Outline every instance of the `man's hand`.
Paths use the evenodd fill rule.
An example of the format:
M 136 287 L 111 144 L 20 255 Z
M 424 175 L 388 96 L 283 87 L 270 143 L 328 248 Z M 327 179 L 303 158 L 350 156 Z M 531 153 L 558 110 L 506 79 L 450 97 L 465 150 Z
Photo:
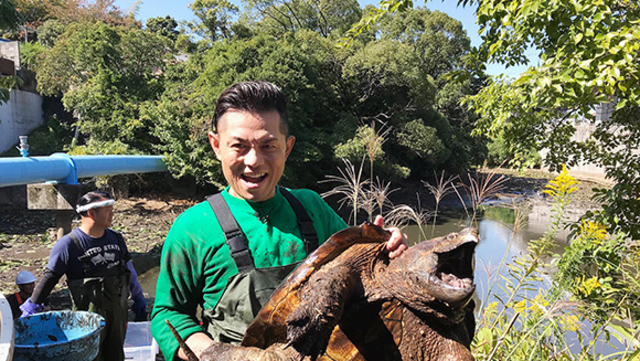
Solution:
M 135 320 L 133 320 L 137 322 L 142 321 L 146 321 L 147 319 L 147 312 L 146 303 L 144 297 L 140 297 L 140 298 L 135 299 L 133 304 L 132 307 L 132 311 L 133 311 L 135 315 Z
M 185 342 L 197 357 L 201 359 L 202 352 L 212 345 L 214 341 L 206 334 L 203 332 L 198 332 L 191 335 L 187 338 Z M 178 348 L 178 357 L 184 360 L 189 360 L 182 348 Z
M 387 242 L 386 248 L 389 253 L 389 257 L 392 259 L 397 257 L 401 255 L 407 248 L 407 239 L 406 234 L 402 233 L 400 229 L 396 227 L 392 227 L 387 230 L 391 232 L 391 236 Z M 384 222 L 383 216 L 379 215 L 375 217 L 374 224 L 383 228 Z
M 36 304 L 31 301 L 31 298 L 29 298 L 19 307 L 22 312 L 22 313 L 21 317 L 25 317 L 30 316 L 36 313 L 42 312 L 44 309 L 44 305 L 40 304 Z

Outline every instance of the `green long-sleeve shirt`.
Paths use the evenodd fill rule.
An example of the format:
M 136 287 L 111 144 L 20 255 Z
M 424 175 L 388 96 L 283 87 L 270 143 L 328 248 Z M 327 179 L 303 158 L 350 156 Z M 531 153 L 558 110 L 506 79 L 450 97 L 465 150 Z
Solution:
M 194 333 L 203 331 L 195 315 L 197 306 L 201 305 L 203 309 L 213 309 L 220 298 L 228 279 L 239 273 L 224 239 L 224 235 L 208 202 L 203 202 L 188 209 L 177 218 L 169 232 L 163 247 L 160 270 L 157 282 L 156 295 L 152 316 L 151 331 L 167 360 L 177 359 L 178 344 L 163 320 L 168 319 L 184 339 Z M 293 210 L 279 190 L 273 198 L 261 203 L 249 202 L 229 195 L 228 188 L 221 192 L 240 227 L 248 238 L 248 245 L 257 268 L 280 266 L 303 260 L 307 255 L 297 224 L 297 219 Z M 313 191 L 301 189 L 290 191 L 301 203 L 311 218 L 321 244 L 334 233 L 347 227 L 346 223 Z

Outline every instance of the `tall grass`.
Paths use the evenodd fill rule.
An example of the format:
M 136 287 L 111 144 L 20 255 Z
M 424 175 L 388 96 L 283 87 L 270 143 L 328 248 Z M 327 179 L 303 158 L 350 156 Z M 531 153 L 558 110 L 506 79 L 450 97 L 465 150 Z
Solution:
M 366 195 L 366 186 L 370 181 L 362 179 L 362 174 L 364 158 L 357 171 L 355 167 L 349 160 L 343 159 L 345 166 L 343 170 L 339 168 L 340 176 L 327 175 L 327 179 L 320 182 L 333 182 L 339 185 L 321 195 L 324 198 L 335 195 L 341 196 L 338 202 L 340 206 L 348 205 L 352 209 L 349 221 L 353 220 L 353 225 L 357 225 L 357 219 L 358 211 L 363 208 L 365 199 L 369 199 Z
M 431 237 L 433 237 L 435 229 L 436 221 L 440 203 L 443 198 L 450 193 L 454 192 L 455 187 L 456 186 L 452 184 L 456 177 L 450 176 L 445 181 L 445 173 L 443 170 L 440 177 L 435 176 L 436 182 L 435 186 L 426 181 L 423 181 L 424 186 L 429 190 L 434 197 L 436 203 L 434 212 L 432 228 L 431 233 Z
M 464 182 L 461 176 L 457 187 L 453 187 L 453 191 L 457 194 L 470 220 L 471 225 L 477 224 L 477 215 L 479 210 L 486 201 L 494 197 L 504 189 L 504 183 L 509 179 L 503 175 L 497 175 L 496 170 L 491 170 L 487 172 L 482 172 L 476 171 L 474 175 L 467 174 L 468 182 Z M 458 188 L 462 188 L 466 194 L 469 202 L 465 201 L 458 190 Z M 472 207 L 472 213 L 470 214 L 467 207 L 467 203 Z

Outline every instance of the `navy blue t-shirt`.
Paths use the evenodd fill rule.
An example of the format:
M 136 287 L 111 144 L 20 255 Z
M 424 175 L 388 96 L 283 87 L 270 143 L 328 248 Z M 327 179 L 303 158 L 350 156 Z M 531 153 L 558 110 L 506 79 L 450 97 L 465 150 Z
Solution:
M 88 235 L 78 228 L 72 231 L 76 236 L 84 251 L 81 255 L 70 236 L 66 235 L 59 239 L 54 245 L 51 251 L 47 268 L 59 275 L 66 274 L 68 279 L 78 279 L 88 277 L 98 277 L 112 275 L 117 271 L 113 267 L 119 267 L 121 258 L 124 257 L 123 266 L 130 258 L 125 242 L 121 234 L 111 229 L 106 229 L 104 235 L 99 238 L 94 238 Z M 85 275 L 83 271 L 83 265 L 80 257 L 89 261 L 90 265 L 89 272 Z

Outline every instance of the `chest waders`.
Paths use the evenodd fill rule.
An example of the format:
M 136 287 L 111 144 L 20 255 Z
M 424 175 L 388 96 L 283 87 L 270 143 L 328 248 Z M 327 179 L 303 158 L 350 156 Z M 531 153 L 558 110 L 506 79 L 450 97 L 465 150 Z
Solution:
M 215 308 L 203 311 L 203 325 L 206 331 L 217 341 L 236 344 L 241 342 L 247 327 L 254 319 L 260 309 L 279 285 L 295 268 L 300 262 L 283 266 L 263 268 L 256 268 L 248 247 L 247 239 L 237 223 L 222 195 L 218 193 L 207 198 L 225 235 L 225 239 L 239 272 L 228 280 L 224 290 Z M 280 186 L 280 191 L 294 210 L 307 254 L 313 252 L 318 246 L 318 238 L 311 219 L 297 198 Z
M 126 329 L 128 317 L 128 310 L 129 284 L 130 274 L 126 268 L 122 247 L 120 253 L 120 264 L 108 271 L 108 273 L 99 277 L 91 277 L 92 273 L 90 256 L 84 254 L 85 252 L 74 233 L 69 234 L 81 256 L 77 258 L 82 262 L 84 278 L 69 280 L 67 282 L 74 304 L 74 309 L 99 313 L 105 320 L 105 326 L 101 333 L 100 350 L 94 361 L 124 361 L 124 352 L 123 347 L 126 334 Z

